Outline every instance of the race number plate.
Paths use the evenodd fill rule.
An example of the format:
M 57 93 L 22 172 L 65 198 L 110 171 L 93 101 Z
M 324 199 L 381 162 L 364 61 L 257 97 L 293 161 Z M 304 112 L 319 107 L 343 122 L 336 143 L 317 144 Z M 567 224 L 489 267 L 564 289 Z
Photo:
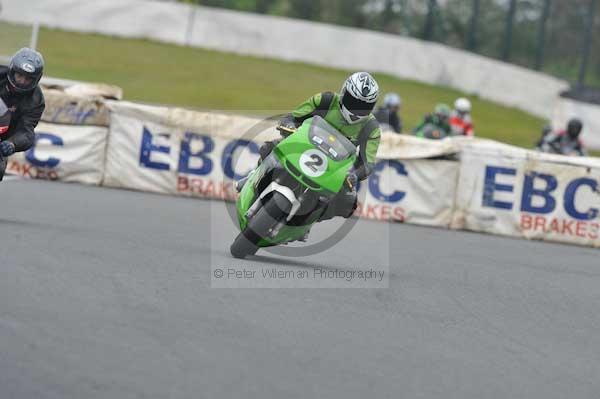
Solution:
M 320 151 L 315 149 L 311 149 L 313 150 L 308 150 L 301 155 L 300 160 L 300 165 L 302 172 L 306 175 L 310 177 L 319 177 L 323 175 L 326 171 L 328 166 L 328 160 L 327 156 Z

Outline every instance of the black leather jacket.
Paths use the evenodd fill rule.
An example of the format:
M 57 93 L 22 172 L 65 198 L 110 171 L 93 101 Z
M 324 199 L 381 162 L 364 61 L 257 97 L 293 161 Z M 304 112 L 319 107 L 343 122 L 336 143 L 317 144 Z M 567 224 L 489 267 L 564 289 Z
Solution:
M 394 132 L 398 133 L 402 133 L 402 121 L 396 112 L 390 112 L 390 110 L 384 107 L 380 107 L 375 110 L 373 114 L 381 125 L 388 125 L 392 128 Z
M 9 129 L 6 133 L 0 136 L 1 140 L 7 140 L 13 143 L 17 152 L 21 151 L 25 151 L 32 147 L 35 141 L 35 137 L 34 130 L 41 118 L 45 107 L 44 97 L 41 89 L 37 86 L 33 91 L 26 93 L 14 93 L 9 90 L 7 78 L 8 67 L 4 66 L 0 66 L 0 96 L 9 108 L 13 109 L 11 121 Z

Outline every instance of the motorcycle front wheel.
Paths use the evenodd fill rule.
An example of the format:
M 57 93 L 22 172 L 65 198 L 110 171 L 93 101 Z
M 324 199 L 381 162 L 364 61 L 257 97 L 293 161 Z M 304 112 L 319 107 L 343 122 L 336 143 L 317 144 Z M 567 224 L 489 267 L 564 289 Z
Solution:
M 256 254 L 259 248 L 258 244 L 263 239 L 269 236 L 272 230 L 281 222 L 287 218 L 292 207 L 292 205 L 287 198 L 278 192 L 274 192 L 253 217 L 249 221 L 245 229 L 239 233 L 230 248 L 231 255 L 236 258 L 241 259 Z

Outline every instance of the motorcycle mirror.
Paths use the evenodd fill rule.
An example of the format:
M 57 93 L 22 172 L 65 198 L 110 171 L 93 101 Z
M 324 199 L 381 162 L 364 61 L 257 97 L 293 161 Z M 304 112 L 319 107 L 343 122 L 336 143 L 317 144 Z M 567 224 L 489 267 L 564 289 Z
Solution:
M 0 116 L 2 116 L 6 114 L 9 111 L 7 106 L 4 101 L 0 98 Z
M 0 99 L 0 134 L 3 134 L 7 132 L 10 126 L 11 118 L 11 114 L 8 108 L 2 99 Z

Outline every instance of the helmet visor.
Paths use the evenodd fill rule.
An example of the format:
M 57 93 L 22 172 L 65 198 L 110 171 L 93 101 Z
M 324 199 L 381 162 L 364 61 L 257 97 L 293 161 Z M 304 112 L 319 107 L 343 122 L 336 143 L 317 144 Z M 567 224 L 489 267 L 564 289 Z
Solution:
M 375 103 L 369 103 L 361 100 L 354 97 L 346 90 L 341 100 L 342 105 L 351 113 L 359 117 L 365 117 L 369 115 L 372 111 L 374 109 Z
M 9 80 L 12 85 L 18 89 L 27 91 L 28 90 L 32 90 L 37 85 L 37 81 L 36 77 L 31 75 L 31 74 L 19 69 L 14 69 L 9 72 Z

